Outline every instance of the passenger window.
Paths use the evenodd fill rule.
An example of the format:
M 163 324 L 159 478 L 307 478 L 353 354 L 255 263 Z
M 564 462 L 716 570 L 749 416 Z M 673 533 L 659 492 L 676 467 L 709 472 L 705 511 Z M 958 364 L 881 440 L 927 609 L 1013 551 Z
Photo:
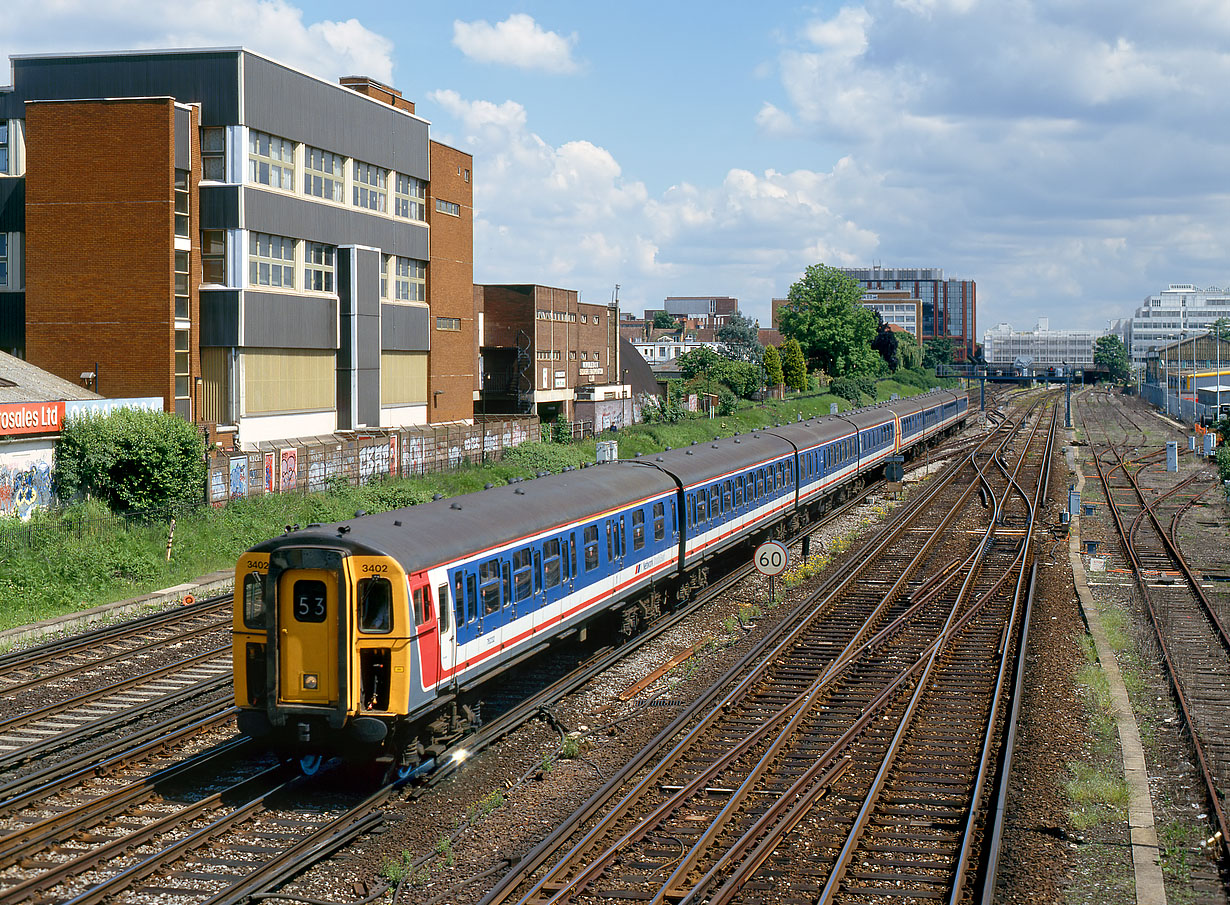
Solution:
M 586 571 L 590 571 L 598 567 L 599 561 L 598 538 L 598 530 L 596 525 L 589 525 L 584 530 L 584 545 L 585 567 Z
M 715 486 L 709 491 L 710 503 L 710 512 L 713 518 L 717 518 L 721 513 L 720 503 L 721 497 L 719 487 Z
M 634 551 L 642 549 L 645 543 L 645 531 L 644 524 L 645 518 L 643 510 L 638 509 L 632 512 L 632 535 Z
M 483 607 L 483 614 L 488 615 L 500 609 L 500 564 L 498 559 L 493 559 L 480 564 L 479 575 L 479 589 Z
M 360 579 L 357 586 L 358 593 L 360 630 L 364 632 L 377 633 L 388 633 L 392 627 L 392 587 L 390 582 L 382 577 Z M 418 624 L 418 613 L 416 609 L 415 620 Z
M 617 547 L 617 543 L 613 536 L 613 528 L 612 519 L 606 520 L 606 533 L 608 552 L 608 562 L 613 562 L 615 559 L 615 554 Z
M 743 500 L 743 479 L 740 477 L 735 480 L 734 489 L 734 505 L 736 509 L 742 506 Z
M 561 573 L 560 542 L 557 538 L 544 542 L 543 548 L 543 567 L 545 588 L 549 589 L 561 584 Z
M 468 618 L 471 623 L 478 619 L 478 607 L 476 590 L 477 586 L 475 574 L 471 573 L 466 575 Z
M 454 602 L 456 610 L 456 621 L 459 626 L 465 624 L 466 620 L 465 607 L 464 582 L 463 572 L 458 571 L 454 577 Z
M 243 596 L 243 617 L 245 625 L 250 628 L 264 628 L 265 620 L 263 594 L 264 584 L 262 574 L 255 572 L 250 572 L 244 577 Z
M 571 534 L 569 543 L 570 555 L 570 574 L 574 576 L 578 574 L 577 563 L 577 555 L 575 534 Z
M 437 591 L 437 610 L 440 633 L 447 632 L 449 629 L 448 588 L 447 584 L 439 584 Z
M 661 541 L 664 537 L 664 507 L 662 502 L 654 503 L 653 510 L 654 534 L 655 541 Z
M 532 595 L 532 556 L 529 547 L 514 552 L 512 565 L 513 573 L 513 584 L 515 600 L 519 602 L 526 599 Z
M 505 605 L 511 605 L 513 602 L 513 596 L 510 563 L 507 561 L 501 561 L 503 584 L 503 601 Z
M 695 497 L 696 503 L 696 521 L 698 524 L 707 521 L 707 493 L 703 490 L 697 492 Z

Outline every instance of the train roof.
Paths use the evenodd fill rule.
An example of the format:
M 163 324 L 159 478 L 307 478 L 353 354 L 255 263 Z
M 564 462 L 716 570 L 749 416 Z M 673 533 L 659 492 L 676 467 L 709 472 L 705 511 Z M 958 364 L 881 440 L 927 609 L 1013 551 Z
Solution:
M 510 543 L 510 525 L 520 538 L 581 520 L 600 517 L 599 506 L 614 508 L 675 489 L 674 481 L 656 469 L 629 469 L 606 464 L 490 488 L 474 493 L 291 532 L 253 548 L 258 552 L 268 552 L 288 543 L 342 547 L 357 553 L 374 553 L 393 556 L 409 572 L 448 562 L 484 550 Z
M 757 431 L 653 454 L 636 459 L 624 460 L 621 464 L 656 466 L 676 476 L 687 486 L 706 482 L 735 471 L 753 467 L 753 463 L 771 460 L 791 453 L 793 449 L 784 440 L 766 431 Z

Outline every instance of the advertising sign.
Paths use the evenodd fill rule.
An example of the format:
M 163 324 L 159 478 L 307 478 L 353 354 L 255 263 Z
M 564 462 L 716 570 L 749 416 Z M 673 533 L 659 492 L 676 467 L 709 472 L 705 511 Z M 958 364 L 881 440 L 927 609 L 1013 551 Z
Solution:
M 0 435 L 19 435 L 49 433 L 58 433 L 64 420 L 65 405 L 63 401 L 50 402 L 22 403 L 8 403 L 0 404 Z

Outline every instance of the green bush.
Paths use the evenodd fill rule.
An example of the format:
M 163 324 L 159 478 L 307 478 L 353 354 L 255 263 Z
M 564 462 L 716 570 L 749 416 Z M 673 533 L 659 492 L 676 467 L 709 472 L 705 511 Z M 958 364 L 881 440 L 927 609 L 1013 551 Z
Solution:
M 194 503 L 202 499 L 206 474 L 203 442 L 193 425 L 173 414 L 122 408 L 107 415 L 85 415 L 65 422 L 55 454 L 56 490 L 62 501 L 92 497 L 104 501 L 113 512 L 143 511 L 173 505 Z
M 1215 456 L 1215 462 L 1218 469 L 1219 477 L 1221 481 L 1230 481 L 1230 446 L 1222 446 L 1216 447 Z
M 856 405 L 861 403 L 862 396 L 875 397 L 875 382 L 863 376 L 856 376 L 838 377 L 833 379 L 830 386 L 829 391 L 834 394 L 848 400 Z

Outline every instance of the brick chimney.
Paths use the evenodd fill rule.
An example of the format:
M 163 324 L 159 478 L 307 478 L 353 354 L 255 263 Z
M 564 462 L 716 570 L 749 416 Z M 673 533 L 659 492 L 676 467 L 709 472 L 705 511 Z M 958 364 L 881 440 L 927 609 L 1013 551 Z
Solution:
M 411 113 L 415 112 L 414 102 L 404 99 L 400 91 L 366 76 L 346 76 L 339 79 L 340 84 L 368 97 L 378 100 Z

